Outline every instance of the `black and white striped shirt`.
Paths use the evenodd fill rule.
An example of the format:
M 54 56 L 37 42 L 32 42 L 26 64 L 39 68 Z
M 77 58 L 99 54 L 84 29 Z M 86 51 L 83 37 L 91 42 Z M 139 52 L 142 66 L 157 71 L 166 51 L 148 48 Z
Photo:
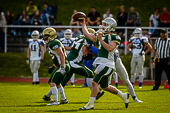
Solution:
M 170 57 L 170 38 L 166 38 L 163 40 L 160 38 L 158 38 L 155 43 L 154 48 L 156 51 L 156 57 L 158 58 L 162 58 L 160 59 L 165 58 L 166 58 Z

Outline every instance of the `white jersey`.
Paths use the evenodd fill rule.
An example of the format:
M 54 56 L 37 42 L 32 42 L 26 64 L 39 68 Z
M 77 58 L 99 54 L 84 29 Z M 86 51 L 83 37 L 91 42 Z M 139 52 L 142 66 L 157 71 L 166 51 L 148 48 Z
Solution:
M 29 43 L 30 53 L 30 60 L 40 60 L 41 58 L 41 50 L 40 45 L 44 46 L 44 44 L 43 40 L 39 39 L 35 41 L 33 39 L 29 39 L 27 42 L 28 45 Z
M 149 43 L 148 40 L 148 38 L 147 37 L 135 38 L 137 37 L 133 37 L 129 39 L 129 42 L 132 43 L 132 49 L 133 57 L 140 57 L 140 56 L 139 52 L 140 54 L 143 50 L 144 52 L 145 47 L 144 43 Z
M 74 38 L 67 39 L 65 38 L 61 38 L 60 40 L 64 47 L 71 47 L 73 43 L 74 39 Z M 68 55 L 70 52 L 70 50 L 65 50 L 66 54 Z

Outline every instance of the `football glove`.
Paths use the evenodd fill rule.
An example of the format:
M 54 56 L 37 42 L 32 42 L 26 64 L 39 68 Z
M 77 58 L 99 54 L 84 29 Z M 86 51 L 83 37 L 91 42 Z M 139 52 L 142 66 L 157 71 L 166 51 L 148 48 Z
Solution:
M 66 74 L 66 71 L 64 67 L 62 66 L 60 70 L 61 70 L 61 74 L 64 75 Z
M 48 69 L 48 73 L 51 74 L 55 68 L 55 66 L 50 66 Z
M 142 55 L 140 56 L 145 55 L 145 52 L 144 51 L 140 52 L 139 55 Z
M 40 59 L 40 62 L 39 63 L 41 64 L 43 60 L 44 59 Z
M 26 63 L 29 64 L 29 60 L 30 59 L 26 58 Z

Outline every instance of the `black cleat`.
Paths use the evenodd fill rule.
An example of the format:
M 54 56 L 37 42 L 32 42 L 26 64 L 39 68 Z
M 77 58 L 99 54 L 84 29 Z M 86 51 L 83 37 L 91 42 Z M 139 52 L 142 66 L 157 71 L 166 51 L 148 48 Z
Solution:
M 44 97 L 42 99 L 46 101 L 50 101 L 51 100 L 49 96 L 48 98 L 45 94 Z
M 32 82 L 33 85 L 37 83 L 36 82 Z
M 36 84 L 40 84 L 40 82 L 38 81 L 36 81 Z
M 115 83 L 116 87 L 118 87 L 120 85 L 117 83 Z
M 102 96 L 104 96 L 102 95 L 106 92 L 103 91 L 102 92 L 98 92 L 97 97 L 96 95 L 96 100 L 97 100 Z

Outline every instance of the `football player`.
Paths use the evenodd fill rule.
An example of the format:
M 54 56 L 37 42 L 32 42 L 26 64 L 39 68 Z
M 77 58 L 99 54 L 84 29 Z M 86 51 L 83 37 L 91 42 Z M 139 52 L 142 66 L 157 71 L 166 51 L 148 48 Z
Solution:
M 139 88 L 142 88 L 143 78 L 143 67 L 145 59 L 145 54 L 147 54 L 152 48 L 152 47 L 148 41 L 148 38 L 146 37 L 142 37 L 142 29 L 140 28 L 136 28 L 133 33 L 134 35 L 133 37 L 129 39 L 128 50 L 132 53 L 131 68 L 131 82 L 133 86 L 134 86 L 136 75 L 136 67 L 138 68 L 139 78 Z M 145 48 L 145 47 L 147 47 L 146 51 Z
M 66 29 L 68 30 L 65 30 L 64 34 L 64 38 L 61 38 L 60 40 L 62 44 L 63 44 L 66 51 L 67 56 L 69 54 L 72 47 L 72 46 L 74 39 L 73 37 L 72 39 L 72 33 L 71 29 Z M 74 86 L 75 86 L 74 83 L 75 75 L 74 72 L 71 78 L 71 85 Z
M 141 100 L 137 99 L 135 92 L 131 83 L 130 82 L 127 71 L 126 70 L 126 69 L 123 64 L 120 57 L 119 56 L 119 52 L 117 49 L 114 54 L 114 58 L 116 71 L 118 74 L 120 78 L 126 86 L 126 87 L 128 91 L 131 95 L 135 103 L 136 102 L 143 103 Z
M 39 81 L 38 73 L 38 70 L 40 66 L 41 61 L 42 62 L 44 55 L 44 44 L 42 40 L 37 38 L 39 38 L 39 33 L 36 29 L 35 31 L 33 31 L 31 35 L 32 39 L 29 39 L 27 43 L 28 43 L 27 55 L 26 62 L 28 64 L 30 64 L 30 68 L 33 75 L 33 80 L 32 84 L 37 84 L 41 83 Z
M 119 36 L 112 33 L 114 32 L 117 25 L 117 22 L 112 18 L 108 17 L 102 21 L 103 32 L 97 32 L 97 36 L 88 32 L 85 22 L 85 19 L 79 23 L 82 25 L 82 28 L 84 35 L 94 42 L 96 42 L 98 47 L 98 56 L 93 63 L 96 68 L 94 72 L 96 75 L 93 80 L 92 83 L 93 84 L 92 87 L 91 98 L 90 96 L 89 102 L 83 107 L 79 109 L 83 110 L 90 109 L 94 109 L 94 105 L 93 105 L 96 98 L 96 96 L 98 92 L 98 85 L 100 85 L 102 89 L 118 96 L 124 101 L 126 109 L 128 107 L 129 99 L 129 94 L 127 93 L 123 93 L 113 86 L 109 85 L 109 80 L 110 76 L 115 70 L 114 53 L 116 49 L 120 43 L 121 40 Z
M 48 45 L 49 53 L 52 57 L 52 58 L 54 65 L 51 67 L 55 66 L 57 67 L 53 72 L 50 77 L 48 82 L 51 87 L 50 91 L 42 98 L 45 100 L 50 100 L 51 93 L 53 96 L 53 101 L 47 105 L 52 105 L 67 104 L 68 102 L 68 100 L 66 99 L 63 87 L 59 84 L 67 73 L 68 71 L 69 73 L 70 67 L 68 61 L 66 59 L 66 55 L 64 47 L 62 43 L 57 39 L 56 40 L 57 35 L 56 34 L 56 30 L 53 28 L 49 27 L 43 30 L 44 40 Z M 58 92 L 59 90 L 60 98 L 60 104 L 58 101 Z

